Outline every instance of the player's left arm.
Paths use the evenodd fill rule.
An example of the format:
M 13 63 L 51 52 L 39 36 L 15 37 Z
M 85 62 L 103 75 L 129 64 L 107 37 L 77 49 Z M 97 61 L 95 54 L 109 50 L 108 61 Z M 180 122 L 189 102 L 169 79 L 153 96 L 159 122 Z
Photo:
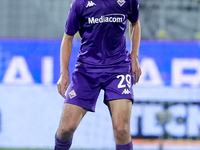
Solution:
M 65 92 L 67 89 L 70 81 L 69 76 L 69 63 L 71 55 L 72 50 L 72 46 L 73 36 L 68 35 L 65 33 L 64 33 L 60 49 L 60 77 L 57 83 L 58 92 L 65 98 L 66 98 L 65 93 Z
M 131 45 L 131 55 L 132 65 L 131 63 L 132 67 L 132 75 L 136 76 L 135 77 L 134 84 L 136 84 L 139 80 L 140 76 L 142 73 L 138 59 L 139 55 L 139 50 L 141 35 L 141 28 L 139 19 L 138 18 L 137 22 L 134 23 L 130 22 L 129 35 L 130 35 Z

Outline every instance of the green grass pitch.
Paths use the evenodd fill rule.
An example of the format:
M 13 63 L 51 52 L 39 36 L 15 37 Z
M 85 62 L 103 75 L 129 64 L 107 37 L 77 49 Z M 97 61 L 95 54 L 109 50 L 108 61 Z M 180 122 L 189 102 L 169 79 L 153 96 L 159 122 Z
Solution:
M 0 150 L 53 150 L 53 149 L 29 149 L 29 148 L 24 148 L 24 149 L 15 149 L 15 148 L 0 148 Z M 95 150 L 95 149 L 72 149 L 72 150 Z M 96 149 L 96 150 L 98 150 Z M 99 150 L 100 150 L 100 149 Z
M 52 149 L 31 149 L 27 148 L 23 149 L 18 149 L 4 148 L 0 148 L 0 150 L 54 150 Z M 91 149 L 71 149 L 74 150 L 93 150 Z

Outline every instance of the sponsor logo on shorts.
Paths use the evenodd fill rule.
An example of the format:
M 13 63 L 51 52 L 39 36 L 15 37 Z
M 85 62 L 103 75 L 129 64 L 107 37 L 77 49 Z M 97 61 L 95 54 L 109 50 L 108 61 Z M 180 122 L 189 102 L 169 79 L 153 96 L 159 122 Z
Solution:
M 76 95 L 75 91 L 73 90 L 69 92 L 69 95 L 70 99 L 74 98 Z
M 88 23 L 90 24 L 105 23 L 122 23 L 125 19 L 125 15 L 121 14 L 108 14 L 103 16 L 102 16 L 98 18 L 93 17 L 89 17 L 88 19 Z
M 131 94 L 130 90 L 128 89 L 124 89 L 122 93 L 123 94 Z

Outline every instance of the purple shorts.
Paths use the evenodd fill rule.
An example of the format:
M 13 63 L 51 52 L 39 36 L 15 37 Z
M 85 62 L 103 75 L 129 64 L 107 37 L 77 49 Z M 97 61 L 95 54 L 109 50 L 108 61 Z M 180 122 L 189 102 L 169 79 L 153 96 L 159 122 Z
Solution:
M 85 74 L 76 71 L 72 73 L 72 80 L 67 90 L 65 103 L 68 103 L 76 105 L 81 107 L 89 111 L 95 112 L 96 102 L 98 97 L 101 89 L 104 90 L 104 102 L 107 106 L 109 100 L 124 99 L 129 99 L 133 102 L 134 98 L 133 97 L 133 88 L 132 90 L 133 82 L 133 77 L 130 72 L 129 74 L 125 73 L 83 73 Z

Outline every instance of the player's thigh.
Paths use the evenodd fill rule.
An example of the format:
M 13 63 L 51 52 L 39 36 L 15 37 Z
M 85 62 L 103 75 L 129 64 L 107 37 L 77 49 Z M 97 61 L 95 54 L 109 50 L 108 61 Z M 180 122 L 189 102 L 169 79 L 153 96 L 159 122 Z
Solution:
M 57 132 L 64 132 L 71 131 L 73 132 L 77 127 L 80 122 L 86 113 L 87 111 L 83 108 L 72 104 L 64 103 L 63 111 L 61 117 L 59 128 L 60 131 Z
M 100 75 L 96 73 L 83 73 L 76 71 L 75 70 L 72 74 L 72 79 L 67 91 L 65 103 L 73 104 L 81 107 L 89 111 L 95 112 L 96 103 L 98 96 L 100 92 L 101 87 L 100 86 L 99 79 L 98 79 Z
M 133 77 L 130 72 L 128 73 L 119 73 L 111 74 L 109 80 L 106 81 L 103 87 L 104 93 L 104 103 L 107 105 L 109 101 L 120 99 L 128 99 L 132 101 L 133 103 L 134 99 L 133 88 L 132 89 L 133 83 Z
M 132 101 L 128 99 L 119 99 L 117 100 L 113 100 L 108 102 L 109 109 L 111 114 L 113 125 L 113 127 L 125 128 L 123 127 L 126 126 L 129 128 L 130 123 L 130 119 L 132 107 Z

